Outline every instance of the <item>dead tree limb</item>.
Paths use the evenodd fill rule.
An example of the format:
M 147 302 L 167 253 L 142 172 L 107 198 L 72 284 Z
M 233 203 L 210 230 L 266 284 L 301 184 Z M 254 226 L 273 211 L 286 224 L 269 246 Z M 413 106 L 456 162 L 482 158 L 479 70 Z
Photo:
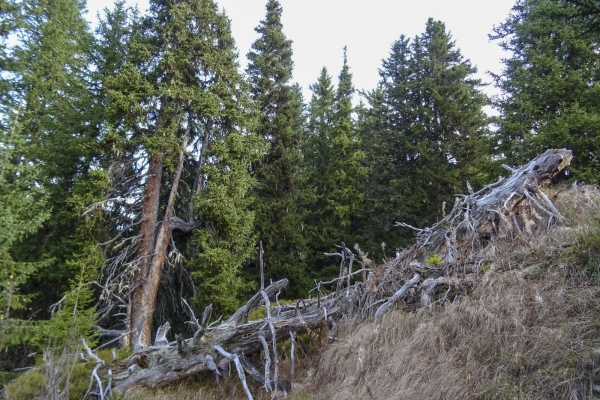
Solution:
M 344 271 L 346 259 L 354 260 L 353 254 L 342 244 L 340 253 L 326 254 L 341 257 L 340 274 L 333 281 L 317 283 L 317 299 L 299 300 L 296 306 L 279 306 L 272 314 L 269 298 L 279 293 L 288 283 L 286 278 L 261 289 L 228 319 L 216 326 L 208 325 L 211 308 L 207 307 L 200 322 L 187 303 L 187 310 L 196 329 L 194 337 L 187 339 L 177 334 L 177 344 L 170 344 L 146 349 L 133 355 L 132 359 L 145 357 L 139 368 L 124 375 L 115 388 L 122 392 L 135 385 L 153 387 L 170 383 L 202 371 L 217 371 L 233 361 L 243 382 L 246 373 L 268 390 L 290 391 L 286 382 L 279 382 L 276 343 L 292 339 L 297 335 L 326 326 L 331 328 L 344 316 L 353 317 L 374 318 L 377 325 L 381 324 L 384 316 L 395 304 L 409 310 L 445 301 L 450 293 L 468 293 L 482 264 L 468 265 L 470 255 L 476 250 L 485 248 L 511 226 L 511 235 L 516 236 L 532 230 L 522 221 L 528 213 L 536 216 L 540 229 L 546 229 L 546 223 L 563 221 L 562 215 L 540 189 L 541 185 L 570 163 L 572 153 L 567 150 L 549 150 L 522 167 L 510 169 L 511 175 L 476 191 L 471 188 L 468 195 L 457 196 L 453 209 L 439 222 L 429 228 L 418 229 L 415 245 L 398 252 L 396 258 L 386 261 L 383 267 L 372 266 L 355 271 Z M 257 371 L 245 358 L 264 350 L 266 363 L 264 373 Z M 347 278 L 347 291 L 337 290 L 325 297 L 319 292 L 322 285 L 338 282 L 338 290 Z M 267 317 L 257 321 L 248 321 L 248 314 L 265 304 Z M 350 276 L 365 271 L 371 272 L 365 281 L 351 284 Z M 426 250 L 430 254 L 439 256 L 437 262 L 427 263 L 425 258 L 418 258 Z M 274 362 L 275 368 L 272 381 L 270 369 Z M 328 336 L 335 340 L 335 327 Z M 536 210 L 542 211 L 543 217 L 535 214 Z M 454 266 L 451 276 L 449 266 Z
M 420 278 L 420 274 L 415 274 L 412 279 L 408 281 L 391 297 L 383 304 L 378 308 L 375 314 L 375 324 L 380 325 L 383 317 L 388 310 L 401 298 L 405 295 L 409 288 L 413 287 L 419 282 Z

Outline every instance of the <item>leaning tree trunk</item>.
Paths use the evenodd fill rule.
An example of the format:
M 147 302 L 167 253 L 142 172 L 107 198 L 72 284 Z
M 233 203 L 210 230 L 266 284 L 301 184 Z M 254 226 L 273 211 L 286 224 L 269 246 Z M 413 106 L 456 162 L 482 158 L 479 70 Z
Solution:
M 166 335 L 170 327 L 168 323 L 159 328 L 155 345 L 145 348 L 138 347 L 127 363 L 108 375 L 118 381 L 116 388 L 122 392 L 135 385 L 155 387 L 173 382 L 203 371 L 212 371 L 216 378 L 224 372 L 224 366 L 233 361 L 249 398 L 253 398 L 245 383 L 247 374 L 267 389 L 285 392 L 291 390 L 291 383 L 279 381 L 277 374 L 278 357 L 276 343 L 323 326 L 333 327 L 338 320 L 347 317 L 368 319 L 375 318 L 375 327 L 384 322 L 386 313 L 394 307 L 405 307 L 410 310 L 446 301 L 451 292 L 466 293 L 475 285 L 476 274 L 468 272 L 469 253 L 492 246 L 504 230 L 513 229 L 513 238 L 520 234 L 535 234 L 530 225 L 526 226 L 516 216 L 537 209 L 545 218 L 538 218 L 539 232 L 546 229 L 556 222 L 563 222 L 563 217 L 539 187 L 571 163 L 571 152 L 567 150 L 549 150 L 518 169 L 509 168 L 511 175 L 474 193 L 469 186 L 469 194 L 457 198 L 454 208 L 443 220 L 428 229 L 417 229 L 404 224 L 397 225 L 418 230 L 416 242 L 380 267 L 364 268 L 354 272 L 349 268 L 341 268 L 348 273 L 328 282 L 321 282 L 315 287 L 317 299 L 300 300 L 295 306 L 270 307 L 269 299 L 287 285 L 287 280 L 281 280 L 260 291 L 226 321 L 215 327 L 208 326 L 212 307 L 207 307 L 201 320 L 197 320 L 188 306 L 195 332 L 192 338 L 184 339 L 182 335 L 176 335 L 176 341 L 167 344 Z M 417 255 L 427 249 L 428 254 L 442 256 L 443 262 L 433 265 L 418 261 Z M 259 371 L 246 358 L 263 351 L 266 361 L 264 371 Z M 267 317 L 261 320 L 248 322 L 248 314 L 263 305 L 267 308 Z M 321 297 L 321 287 L 338 283 L 347 281 L 345 290 L 334 290 L 330 295 Z M 352 262 L 355 256 L 347 247 L 341 246 L 342 252 L 333 254 Z M 370 274 L 366 280 L 351 284 L 351 277 L 368 270 Z M 140 323 L 135 334 L 137 343 L 144 332 Z M 271 355 L 276 363 L 271 375 Z
M 153 320 L 152 315 L 155 307 L 163 266 L 165 262 L 167 249 L 174 229 L 188 232 L 198 227 L 201 223 L 192 221 L 186 223 L 175 216 L 175 204 L 184 162 L 184 152 L 190 137 L 192 118 L 190 114 L 180 150 L 177 170 L 172 183 L 164 220 L 159 225 L 158 234 L 154 233 L 158 224 L 159 202 L 162 171 L 162 155 L 151 155 L 150 164 L 142 212 L 141 239 L 137 255 L 139 267 L 134 277 L 134 288 L 130 304 L 130 343 L 136 349 L 147 347 L 151 344 L 151 329 Z M 140 325 L 142 333 L 138 336 L 133 328 Z
M 142 331 L 141 342 L 150 345 L 150 334 L 152 319 L 151 314 L 154 308 L 153 296 L 146 282 L 154 280 L 157 274 L 160 280 L 160 271 L 153 270 L 152 257 L 155 253 L 156 239 L 156 228 L 159 216 L 159 200 L 163 166 L 163 154 L 150 155 L 148 174 L 142 205 L 142 221 L 140 225 L 140 239 L 136 255 L 137 267 L 133 280 L 134 288 L 131 295 L 129 317 L 129 328 L 132 332 L 129 337 L 129 343 L 133 346 L 135 342 L 136 336 L 133 332 L 133 327 L 146 316 L 147 318 Z

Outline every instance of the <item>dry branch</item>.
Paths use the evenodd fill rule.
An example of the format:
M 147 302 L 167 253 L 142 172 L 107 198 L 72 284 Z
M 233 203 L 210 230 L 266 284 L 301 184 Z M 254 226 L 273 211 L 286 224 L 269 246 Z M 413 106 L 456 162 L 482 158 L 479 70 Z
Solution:
M 476 191 L 469 187 L 469 195 L 458 196 L 453 208 L 441 221 L 429 228 L 419 229 L 401 223 L 397 225 L 415 229 L 418 233 L 415 244 L 385 262 L 382 268 L 365 262 L 359 271 L 351 271 L 355 255 L 342 243 L 340 252 L 325 255 L 341 257 L 340 275 L 332 281 L 317 283 L 317 299 L 299 300 L 295 307 L 289 305 L 277 307 L 271 312 L 269 298 L 277 295 L 289 282 L 285 279 L 278 281 L 259 291 L 227 320 L 214 327 L 207 325 L 212 308 L 207 306 L 201 321 L 197 320 L 191 308 L 183 301 L 196 331 L 192 338 L 186 339 L 181 335 L 176 335 L 176 344 L 166 344 L 166 339 L 158 341 L 163 346 L 149 348 L 133 355 L 130 361 L 144 366 L 129 373 L 117 386 L 121 392 L 134 385 L 153 387 L 170 383 L 202 371 L 213 371 L 218 378 L 219 370 L 234 360 L 241 380 L 245 383 L 245 372 L 267 390 L 288 392 L 291 388 L 290 382 L 278 382 L 278 360 L 276 343 L 295 338 L 297 334 L 314 331 L 323 326 L 331 327 L 344 316 L 351 317 L 374 318 L 377 325 L 381 323 L 384 315 L 394 306 L 401 306 L 409 310 L 445 301 L 449 294 L 468 293 L 472 288 L 481 264 L 472 264 L 473 254 L 493 246 L 500 240 L 510 241 L 522 235 L 530 235 L 564 219 L 540 187 L 571 162 L 571 152 L 567 150 L 549 150 L 520 168 L 510 168 L 511 175 Z M 263 373 L 247 360 L 263 350 L 266 363 Z M 267 317 L 261 320 L 248 322 L 248 314 L 262 306 L 266 306 Z M 351 285 L 350 276 L 369 270 L 369 278 Z M 338 289 L 327 296 L 322 296 L 320 289 L 323 285 L 336 283 Z M 427 264 L 424 254 L 437 255 L 437 263 Z M 345 279 L 347 283 L 347 291 L 339 290 Z M 336 340 L 334 328 L 327 337 Z M 270 379 L 270 368 L 274 364 L 274 377 Z M 349 262 L 347 272 L 344 263 L 348 258 Z M 252 395 L 245 385 L 248 398 Z

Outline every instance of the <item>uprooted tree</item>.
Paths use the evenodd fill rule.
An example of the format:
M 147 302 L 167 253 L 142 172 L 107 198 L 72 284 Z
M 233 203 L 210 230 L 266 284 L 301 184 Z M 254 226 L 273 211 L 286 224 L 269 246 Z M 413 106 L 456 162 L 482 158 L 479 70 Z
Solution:
M 571 163 L 571 151 L 561 149 L 547 151 L 519 168 L 504 167 L 512 174 L 475 192 L 467 182 L 469 194 L 457 195 L 453 209 L 439 222 L 427 229 L 417 229 L 402 223 L 396 224 L 418 231 L 415 243 L 381 266 L 374 266 L 357 247 L 358 259 L 352 250 L 342 245 L 338 253 L 326 255 L 340 257 L 340 275 L 328 282 L 319 282 L 314 290 L 316 297 L 299 301 L 294 305 L 271 307 L 270 302 L 289 282 L 285 279 L 264 287 L 230 317 L 217 325 L 209 325 L 212 308 L 208 306 L 199 320 L 184 300 L 195 332 L 190 339 L 177 334 L 173 343 L 167 340 L 168 322 L 159 328 L 153 346 L 146 346 L 139 340 L 146 315 L 137 321 L 137 347 L 133 355 L 116 370 L 106 374 L 112 379 L 119 379 L 115 389 L 122 391 L 137 385 L 152 387 L 174 382 L 202 371 L 212 371 L 216 378 L 225 373 L 227 365 L 233 362 L 248 397 L 253 398 L 246 384 L 246 374 L 275 394 L 291 391 L 291 383 L 279 380 L 277 343 L 288 340 L 294 341 L 295 335 L 323 327 L 331 328 L 329 337 L 335 336 L 335 327 L 343 318 L 356 317 L 365 320 L 374 318 L 376 327 L 381 324 L 387 311 L 399 304 L 409 310 L 430 305 L 469 291 L 476 282 L 483 252 L 491 255 L 500 243 L 508 243 L 533 237 L 556 223 L 564 223 L 564 219 L 540 187 Z M 266 318 L 248 322 L 248 314 L 262 306 L 266 307 Z M 252 364 L 251 356 L 264 351 L 264 368 Z M 93 371 L 100 387 L 102 371 L 109 369 L 98 362 L 99 367 Z M 437 262 L 423 262 L 425 254 Z M 323 295 L 322 289 L 329 286 L 330 293 Z M 353 271 L 354 263 L 361 267 Z

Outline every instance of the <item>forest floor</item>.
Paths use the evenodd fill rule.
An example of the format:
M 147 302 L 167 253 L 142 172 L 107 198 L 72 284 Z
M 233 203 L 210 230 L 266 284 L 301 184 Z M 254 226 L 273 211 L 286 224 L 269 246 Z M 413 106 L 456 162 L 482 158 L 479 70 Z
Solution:
M 578 399 L 600 397 L 600 263 L 600 192 L 594 186 L 552 188 L 546 192 L 567 220 L 538 236 L 518 238 L 498 256 L 484 260 L 475 286 L 471 292 L 447 302 L 411 311 L 391 311 L 377 328 L 373 322 L 346 320 L 336 328 L 335 339 L 327 342 L 321 337 L 303 336 L 311 345 L 310 357 L 303 355 L 301 349 L 296 349 L 296 373 L 292 376 L 289 356 L 281 362 L 282 377 L 294 381 L 293 391 L 287 398 L 293 400 L 332 399 Z M 127 399 L 246 399 L 237 379 L 216 386 L 210 374 L 199 377 L 160 389 L 136 389 L 127 393 Z M 270 399 L 271 395 L 256 387 L 251 387 L 256 399 Z
M 544 190 L 566 220 L 534 235 L 525 232 L 494 252 L 484 252 L 473 288 L 444 302 L 410 310 L 406 308 L 389 312 L 378 327 L 373 322 L 345 319 L 330 332 L 311 332 L 300 337 L 304 346 L 295 345 L 295 374 L 291 372 L 290 343 L 281 343 L 280 378 L 294 382 L 289 400 L 377 399 L 600 399 L 600 189 L 590 186 L 563 186 Z M 210 373 L 206 372 L 168 386 L 155 389 L 133 388 L 116 398 L 142 400 L 243 399 L 247 398 L 236 376 L 223 378 L 218 386 Z M 272 399 L 272 395 L 253 382 L 248 383 L 256 400 Z M 19 379 L 8 385 L 8 398 L 38 398 L 34 392 L 27 396 L 18 396 Z

